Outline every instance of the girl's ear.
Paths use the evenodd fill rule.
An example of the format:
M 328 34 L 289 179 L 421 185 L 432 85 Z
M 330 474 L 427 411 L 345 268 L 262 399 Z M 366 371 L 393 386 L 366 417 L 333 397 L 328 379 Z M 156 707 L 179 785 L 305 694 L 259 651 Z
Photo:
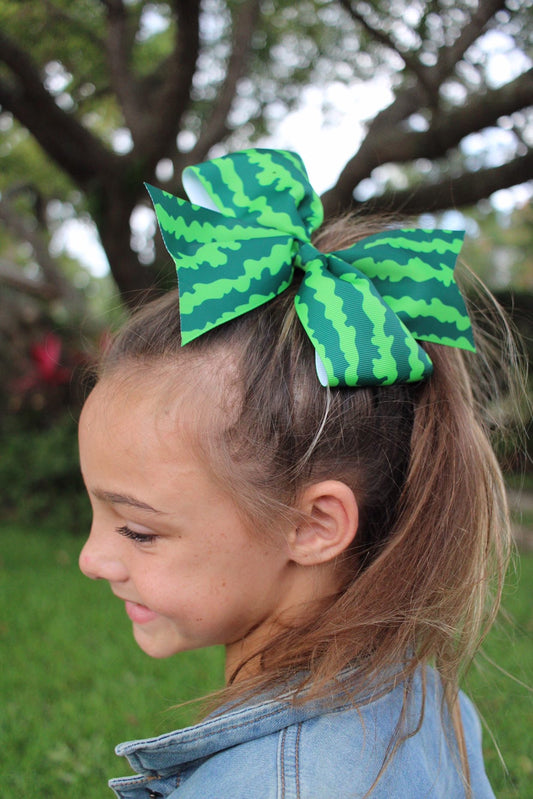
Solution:
M 356 498 L 352 490 L 344 483 L 334 480 L 327 480 L 309 486 L 302 495 L 298 507 L 305 519 L 291 530 L 288 541 L 291 560 L 301 565 L 317 565 L 331 561 L 347 549 L 352 542 L 357 531 L 359 514 Z

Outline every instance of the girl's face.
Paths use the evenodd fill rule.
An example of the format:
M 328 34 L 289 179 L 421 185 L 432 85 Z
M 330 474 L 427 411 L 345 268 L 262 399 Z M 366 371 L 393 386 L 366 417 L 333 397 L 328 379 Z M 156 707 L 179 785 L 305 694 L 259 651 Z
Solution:
M 153 384 L 130 386 L 109 378 L 97 386 L 86 403 L 80 422 L 80 454 L 82 470 L 93 509 L 91 533 L 80 555 L 80 569 L 90 578 L 107 580 L 118 599 L 124 602 L 138 645 L 152 657 L 165 657 L 184 650 L 222 644 L 242 658 L 271 630 L 276 615 L 300 602 L 286 540 L 267 542 L 246 527 L 232 499 L 219 486 L 194 451 L 194 403 L 180 403 L 179 413 L 164 404 L 162 389 L 154 389 Z

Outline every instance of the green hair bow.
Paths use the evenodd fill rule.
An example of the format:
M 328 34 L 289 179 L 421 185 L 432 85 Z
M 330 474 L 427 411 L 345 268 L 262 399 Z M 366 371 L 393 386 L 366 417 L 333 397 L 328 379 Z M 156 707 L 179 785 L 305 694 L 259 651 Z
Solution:
M 420 381 L 432 372 L 432 363 L 416 339 L 474 350 L 471 324 L 452 272 L 465 233 L 441 230 L 387 230 L 364 239 L 346 249 L 323 255 L 311 244 L 311 235 L 323 222 L 322 202 L 309 183 L 305 167 L 296 153 L 252 148 L 184 169 L 183 182 L 188 195 L 197 205 L 147 185 L 166 246 L 176 264 L 178 275 L 182 344 L 273 299 L 291 284 L 296 267 L 304 272 L 295 300 L 296 312 L 315 349 L 318 376 L 323 385 L 338 386 L 376 385 Z

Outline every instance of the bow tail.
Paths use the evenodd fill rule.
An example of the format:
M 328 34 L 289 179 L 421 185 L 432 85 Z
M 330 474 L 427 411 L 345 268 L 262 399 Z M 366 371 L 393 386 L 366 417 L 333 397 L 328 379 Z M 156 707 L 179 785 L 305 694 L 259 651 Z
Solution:
M 471 326 L 465 304 L 454 277 L 454 269 L 464 236 L 463 231 L 406 229 L 384 231 L 361 240 L 351 247 L 333 254 L 332 268 L 340 267 L 340 272 L 347 275 L 345 263 L 352 264 L 371 280 L 379 294 L 406 326 L 417 340 L 424 340 L 472 351 L 475 347 Z
M 432 373 L 431 360 L 398 317 L 382 298 L 369 279 L 361 273 L 347 281 L 333 274 L 328 267 L 328 257 L 315 251 L 315 258 L 306 260 L 304 276 L 295 300 L 296 311 L 323 365 L 330 386 L 345 385 L 349 386 L 386 385 L 398 382 L 417 382 Z

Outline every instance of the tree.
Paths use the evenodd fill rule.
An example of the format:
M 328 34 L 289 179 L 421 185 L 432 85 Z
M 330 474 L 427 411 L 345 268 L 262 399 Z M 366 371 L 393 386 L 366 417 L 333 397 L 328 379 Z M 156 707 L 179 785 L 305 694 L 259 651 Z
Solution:
M 29 242 L 40 272 L 27 276 L 0 260 L 0 281 L 63 297 L 71 288 L 47 250 L 51 231 L 70 213 L 86 214 L 95 224 L 123 299 L 133 305 L 142 291 L 146 297 L 165 284 L 168 259 L 158 250 L 149 266 L 143 248 L 131 243 L 131 216 L 145 198 L 142 181 L 155 182 L 179 195 L 181 169 L 210 155 L 252 143 L 298 102 L 302 88 L 309 83 L 350 82 L 388 73 L 394 100 L 367 124 L 366 134 L 333 187 L 322 196 L 327 215 L 361 204 L 363 192 L 372 199 L 365 207 L 414 213 L 471 205 L 495 191 L 533 178 L 530 105 L 533 94 L 533 70 L 526 54 L 532 34 L 528 21 L 532 0 L 334 0 L 298 0 L 294 2 L 266 0 L 44 0 L 40 2 L 0 1 L 0 126 L 3 137 L 0 215 L 11 235 Z M 506 139 L 499 163 L 493 163 L 489 132 Z M 495 68 L 494 45 L 500 47 L 500 69 Z M 482 144 L 474 153 L 472 137 Z
M 503 215 L 488 207 L 482 207 L 469 214 L 470 221 L 476 223 L 484 231 L 482 236 L 468 237 L 463 250 L 464 258 L 469 267 L 485 282 L 492 291 L 499 292 L 508 290 L 509 286 L 513 287 L 514 293 L 531 294 L 533 302 L 533 204 L 514 207 L 511 213 Z

